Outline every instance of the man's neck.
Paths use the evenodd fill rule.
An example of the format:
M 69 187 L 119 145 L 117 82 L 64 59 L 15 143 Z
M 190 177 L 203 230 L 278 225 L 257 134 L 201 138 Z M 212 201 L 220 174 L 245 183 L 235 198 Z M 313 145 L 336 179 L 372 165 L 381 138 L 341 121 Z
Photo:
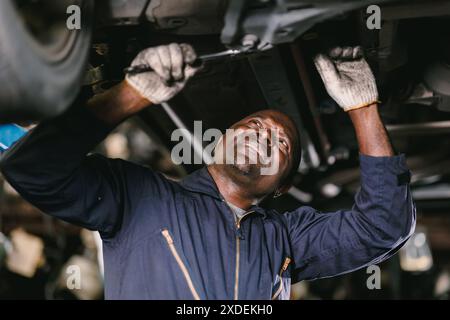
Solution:
M 252 205 L 256 205 L 260 200 L 253 198 L 248 195 L 248 188 L 243 187 L 239 185 L 232 179 L 226 175 L 215 165 L 209 165 L 207 169 L 214 181 L 220 193 L 227 202 L 232 204 L 237 207 L 245 210 L 249 209 Z

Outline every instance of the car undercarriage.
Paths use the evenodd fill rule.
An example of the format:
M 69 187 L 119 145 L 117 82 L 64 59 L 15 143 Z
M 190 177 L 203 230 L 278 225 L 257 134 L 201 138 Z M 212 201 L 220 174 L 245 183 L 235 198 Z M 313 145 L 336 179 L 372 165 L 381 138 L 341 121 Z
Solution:
M 21 80 L 18 73 L 39 74 L 39 66 L 22 67 L 27 61 L 16 63 L 0 58 L 0 76 L 2 80 L 11 79 L 11 87 L 0 88 L 0 123 L 16 122 L 25 126 L 59 115 L 69 108 L 109 89 L 123 80 L 124 72 L 138 52 L 147 47 L 175 42 L 191 43 L 199 55 L 234 49 L 234 54 L 205 62 L 202 69 L 180 94 L 165 105 L 148 108 L 123 124 L 97 150 L 109 155 L 121 157 L 149 165 L 177 180 L 203 164 L 175 165 L 170 161 L 170 152 L 178 142 L 171 137 L 174 130 L 184 128 L 201 149 L 193 147 L 191 156 L 203 157 L 201 147 L 206 147 L 194 130 L 194 121 L 201 121 L 203 131 L 213 127 L 223 131 L 236 121 L 256 111 L 269 108 L 282 111 L 293 119 L 300 133 L 302 160 L 290 192 L 265 204 L 282 212 L 305 204 L 325 212 L 352 205 L 352 198 L 359 188 L 358 147 L 350 119 L 328 95 L 314 66 L 313 56 L 336 46 L 363 46 L 365 56 L 375 75 L 380 95 L 380 112 L 397 153 L 406 153 L 411 171 L 411 187 L 418 211 L 418 234 L 426 235 L 426 242 L 413 241 L 382 268 L 389 269 L 391 280 L 388 291 L 379 292 L 365 289 L 364 271 L 333 279 L 326 279 L 310 284 L 307 295 L 302 286 L 292 294 L 298 298 L 448 298 L 450 287 L 437 293 L 435 283 L 450 272 L 450 112 L 450 1 L 375 1 L 380 11 L 381 27 L 369 29 L 368 22 L 376 11 L 370 11 L 371 1 L 204 0 L 98 0 L 93 7 L 88 1 L 65 1 L 63 7 L 73 2 L 82 6 L 82 21 L 90 20 L 88 30 L 83 30 L 83 43 L 70 46 L 78 54 L 61 59 L 71 63 L 51 72 L 44 69 L 36 79 Z M 7 234 L 18 225 L 32 225 L 33 232 L 48 237 L 51 247 L 56 248 L 55 231 L 45 223 L 30 223 L 38 210 L 30 208 L 19 219 L 13 212 L 20 211 L 23 204 L 8 191 L 3 191 L 0 208 L 0 231 Z M 71 80 L 57 88 L 44 85 L 53 73 L 71 73 Z M 33 1 L 7 1 L 17 5 L 27 18 L 36 5 Z M 30 18 L 32 29 L 39 33 L 39 21 Z M 10 52 L 0 43 L 0 52 L 7 52 L 11 61 L 14 50 Z M 56 31 L 42 39 L 52 39 L 62 36 Z M 424 265 L 417 262 L 422 258 L 436 261 Z M 12 39 L 0 30 L 0 39 Z M 76 231 L 64 231 L 71 240 Z M 0 286 L 0 297 L 7 296 Z M 59 257 L 58 267 L 64 259 Z M 34 81 L 31 87 L 26 81 Z

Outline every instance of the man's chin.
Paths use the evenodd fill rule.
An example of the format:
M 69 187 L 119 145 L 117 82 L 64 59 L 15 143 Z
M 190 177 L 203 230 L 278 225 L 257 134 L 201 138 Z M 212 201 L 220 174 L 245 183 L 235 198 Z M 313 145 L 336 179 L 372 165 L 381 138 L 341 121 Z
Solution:
M 257 165 L 253 164 L 232 164 L 231 166 L 234 170 L 236 172 L 241 175 L 252 178 L 256 178 L 260 176 L 260 169 Z

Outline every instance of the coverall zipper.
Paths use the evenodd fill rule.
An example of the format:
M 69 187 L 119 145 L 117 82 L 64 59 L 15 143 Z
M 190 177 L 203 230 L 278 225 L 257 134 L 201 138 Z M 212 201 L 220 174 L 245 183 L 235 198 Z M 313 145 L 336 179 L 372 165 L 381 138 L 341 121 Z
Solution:
M 239 235 L 240 229 L 240 224 L 243 218 L 250 214 L 254 212 L 255 211 L 249 211 L 236 220 L 236 256 L 235 277 L 234 298 L 234 300 L 238 300 L 239 284 L 239 275 L 240 255 L 240 233 Z
M 286 271 L 291 260 L 289 257 L 286 257 L 284 261 L 283 265 L 279 273 L 280 281 L 280 285 L 279 287 L 272 297 L 272 300 L 275 300 L 280 294 L 283 289 L 284 286 L 283 285 L 282 274 Z
M 194 286 L 190 275 L 176 248 L 172 237 L 167 229 L 163 229 L 161 232 L 165 239 L 170 249 L 172 254 L 180 268 L 187 282 L 189 288 L 195 300 L 200 300 L 200 296 L 199 296 L 197 291 Z

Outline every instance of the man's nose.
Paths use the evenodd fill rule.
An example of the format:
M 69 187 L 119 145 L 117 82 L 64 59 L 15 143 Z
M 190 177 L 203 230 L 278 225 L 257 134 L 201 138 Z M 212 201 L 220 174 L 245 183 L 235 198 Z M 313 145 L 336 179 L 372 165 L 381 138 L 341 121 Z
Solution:
M 263 128 L 265 129 L 261 129 L 257 130 L 257 135 L 258 143 L 265 143 L 269 149 L 271 148 L 272 144 L 270 131 L 271 130 Z

